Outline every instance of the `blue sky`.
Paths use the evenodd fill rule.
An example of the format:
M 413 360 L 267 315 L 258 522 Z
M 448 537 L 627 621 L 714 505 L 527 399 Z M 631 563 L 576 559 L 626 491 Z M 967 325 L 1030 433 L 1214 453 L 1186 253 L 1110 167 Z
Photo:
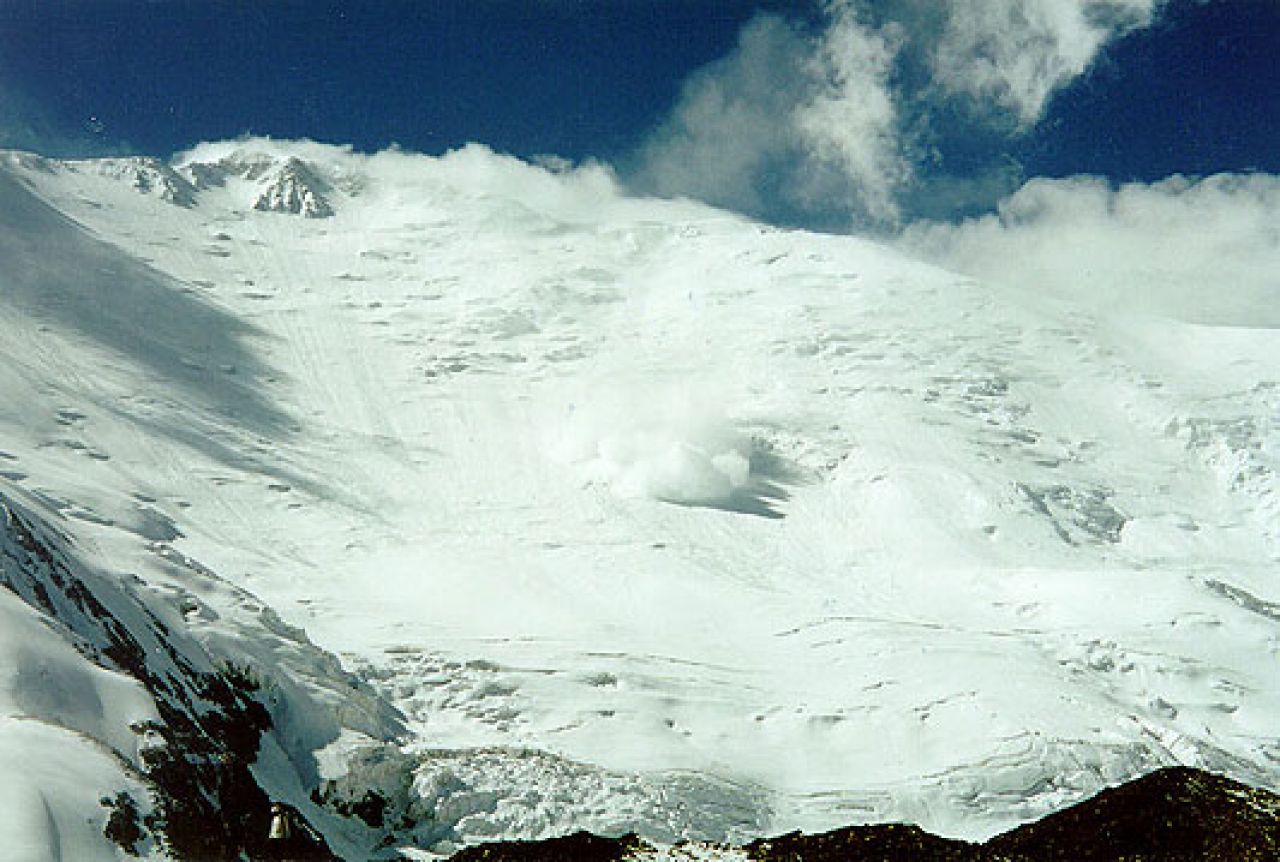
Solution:
M 311 138 L 373 151 L 393 143 L 432 154 L 473 140 L 527 158 L 545 154 L 606 161 L 636 190 L 696 196 L 775 222 L 825 228 L 898 225 L 921 218 L 950 219 L 985 212 L 1031 178 L 1097 174 L 1115 183 L 1157 181 L 1173 173 L 1280 172 L 1280 78 L 1273 55 L 1280 42 L 1280 2 L 1270 0 L 1004 0 L 775 3 L 746 0 L 371 0 L 350 3 L 283 0 L 0 0 L 0 144 L 63 156 L 131 152 L 165 156 L 199 142 L 245 134 Z
M 374 150 L 394 141 L 407 148 L 433 153 L 474 140 L 515 154 L 556 153 L 572 158 L 614 155 L 629 148 L 674 103 L 681 82 L 693 69 L 730 51 L 740 26 L 770 4 L 741 0 L 609 2 L 525 2 L 521 0 L 432 0 L 428 2 L 240 2 L 80 0 L 0 1 L 0 74 L 38 110 L 43 130 L 69 148 L 124 146 L 153 154 L 182 149 L 199 140 L 229 137 L 244 132 L 286 137 L 306 136 Z

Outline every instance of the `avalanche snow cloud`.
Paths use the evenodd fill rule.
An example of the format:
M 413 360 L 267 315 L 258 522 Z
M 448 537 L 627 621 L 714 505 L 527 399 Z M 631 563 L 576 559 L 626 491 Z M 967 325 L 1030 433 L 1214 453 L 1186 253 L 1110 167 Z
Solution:
M 911 820 L 947 834 L 982 837 L 1162 764 L 1193 764 L 1277 786 L 1277 595 L 1280 350 L 1273 328 L 1239 323 L 1273 313 L 1265 283 L 1247 282 L 1224 318 L 1218 291 L 1182 290 L 1173 313 L 1157 302 L 1117 314 L 1076 282 L 1046 293 L 1036 270 L 992 265 L 979 250 L 1029 246 L 1056 262 L 1051 236 L 1082 245 L 1117 231 L 1135 248 L 1215 215 L 1225 226 L 1174 258 L 1210 276 L 1218 247 L 1246 266 L 1274 253 L 1271 180 L 1233 177 L 1110 190 L 1084 180 L 1030 186 L 994 219 L 907 233 L 910 244 L 979 276 L 959 274 L 867 240 L 774 229 L 701 204 L 625 197 L 605 168 L 548 170 L 471 146 L 436 159 L 393 150 L 369 156 L 313 143 L 248 139 L 202 145 L 166 164 L 145 158 L 63 162 L 9 152 L 0 157 L 5 267 L 0 274 L 0 492 L 11 527 L 0 539 L 6 583 L 20 560 L 28 602 L 5 599 L 5 631 L 57 634 L 2 641 L 5 739 L 7 805 L 3 844 L 47 849 L 71 835 L 79 858 L 114 858 L 98 799 L 128 793 L 148 809 L 138 773 L 149 741 L 130 730 L 160 696 L 131 683 L 66 607 L 38 600 L 43 569 L 14 518 L 98 593 L 115 596 L 162 654 L 191 669 L 249 668 L 272 722 L 249 769 L 263 792 L 294 805 L 348 858 L 367 858 L 377 847 L 449 848 L 494 837 L 538 837 L 580 828 L 653 837 L 733 839 L 858 821 Z M 1128 283 L 1127 264 L 1089 256 L 1103 283 Z M 350 816 L 372 788 L 386 801 L 384 819 Z

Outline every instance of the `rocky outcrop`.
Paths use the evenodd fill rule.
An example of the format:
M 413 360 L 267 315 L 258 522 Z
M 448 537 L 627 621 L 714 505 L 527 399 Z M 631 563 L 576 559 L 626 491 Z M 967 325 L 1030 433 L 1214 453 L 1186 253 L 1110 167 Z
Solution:
M 514 862 L 526 860 L 555 860 L 559 862 L 619 862 L 647 849 L 648 845 L 632 834 L 618 838 L 606 838 L 581 831 L 568 836 L 535 842 L 497 842 L 465 848 L 450 858 L 452 862 Z
M 816 835 L 793 833 L 772 839 L 755 842 L 744 848 L 749 859 L 767 861 L 842 862 L 846 860 L 928 860 L 932 862 L 967 862 L 980 858 L 975 845 L 966 842 L 941 838 L 912 825 L 904 824 L 880 824 L 846 828 Z
M 698 846 L 685 853 L 678 847 L 662 856 L 633 836 L 611 839 L 583 833 L 541 842 L 499 842 L 468 848 L 452 856 L 453 862 L 611 862 L 648 859 L 753 860 L 760 862 L 998 862 L 1203 862 L 1209 860 L 1252 862 L 1280 859 L 1280 795 L 1193 768 L 1166 768 L 1102 793 L 1072 807 L 979 844 L 941 838 L 907 824 L 857 826 L 816 835 L 794 833 L 737 848 Z
M 131 157 L 133 158 L 107 159 L 74 163 L 81 166 L 90 167 L 101 175 L 125 181 L 140 194 L 156 197 L 165 202 L 188 209 L 196 204 L 197 188 L 166 163 L 152 157 Z
M 1123 859 L 1127 862 L 1188 862 L 1195 860 L 1228 860 L 1246 862 L 1280 859 L 1280 795 L 1244 785 L 1219 775 L 1183 767 L 1165 768 L 1122 786 L 1109 789 L 1090 800 L 989 840 L 981 858 L 992 860 L 1058 860 L 1074 862 L 1100 862 Z
M 334 211 L 327 198 L 330 189 L 329 184 L 319 177 L 314 170 L 297 158 L 289 158 L 254 202 L 254 210 L 302 215 L 307 218 L 323 218 L 332 216 Z
M 126 793 L 101 800 L 108 813 L 103 835 L 127 853 L 150 841 L 178 859 L 222 860 L 270 858 L 271 801 L 251 770 L 272 719 L 258 695 L 260 682 L 250 669 L 216 662 L 145 601 L 126 581 L 118 581 L 82 564 L 71 550 L 71 540 L 24 506 L 0 494 L 0 584 L 16 595 L 95 666 L 126 675 L 139 682 L 154 701 L 156 718 L 130 725 L 137 745 L 113 746 L 113 753 L 130 774 L 142 780 L 150 793 L 149 800 L 135 800 Z M 307 858 L 336 859 L 318 836 Z

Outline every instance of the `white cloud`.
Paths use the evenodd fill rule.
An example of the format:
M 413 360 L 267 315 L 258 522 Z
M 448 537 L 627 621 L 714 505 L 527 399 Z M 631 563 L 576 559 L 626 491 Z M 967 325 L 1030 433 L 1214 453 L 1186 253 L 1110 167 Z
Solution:
M 1197 181 L 1178 176 L 1153 184 L 1128 184 L 1115 189 L 1098 177 L 1033 180 L 999 204 L 997 214 L 953 224 L 918 224 L 905 231 L 899 244 L 949 269 L 1023 289 L 1057 294 L 1113 310 L 1153 312 L 1194 322 L 1251 326 L 1280 326 L 1280 176 L 1219 174 Z
M 827 28 L 812 38 L 777 16 L 759 15 L 743 29 L 734 53 L 700 70 L 686 83 L 672 115 L 643 148 L 636 182 L 644 189 L 666 195 L 685 195 L 753 214 L 782 207 L 864 214 L 879 222 L 897 217 L 894 191 L 910 172 L 898 149 L 897 110 L 887 83 L 897 49 L 892 35 L 863 26 L 852 3 L 838 2 L 827 5 Z
M 1131 30 L 1149 26 L 1156 11 L 1157 0 L 977 0 L 950 4 L 943 31 L 930 52 L 934 86 L 951 95 L 964 95 L 1011 113 L 1023 128 L 1032 126 L 1040 118 L 1051 95 L 1084 73 L 1107 42 Z
M 898 48 L 895 28 L 877 32 L 862 26 L 851 4 L 841 3 L 830 8 L 831 22 L 807 65 L 815 86 L 809 97 L 798 106 L 793 121 L 805 151 L 818 161 L 837 168 L 868 213 L 879 220 L 894 220 L 898 215 L 895 192 L 909 177 L 912 171 L 901 150 L 897 106 L 888 82 Z M 821 197 L 828 189 L 802 189 L 811 199 Z
M 810 50 L 803 38 L 788 24 L 776 16 L 760 15 L 742 30 L 734 53 L 696 72 L 685 84 L 679 101 L 668 120 L 642 148 L 637 182 L 647 190 L 666 195 L 686 195 L 741 211 L 757 214 L 763 207 L 762 177 L 772 165 L 788 157 L 795 140 L 790 118 L 797 93 L 805 90 L 804 58 Z
M 993 153 L 994 162 L 965 177 L 948 175 L 945 156 L 921 144 L 921 130 L 938 131 L 937 108 L 960 101 L 980 124 L 1012 137 L 1027 131 L 1040 119 L 1053 95 L 1085 72 L 1110 40 L 1151 23 L 1162 0 L 894 0 L 878 4 L 863 0 L 826 0 L 820 30 L 812 34 L 777 16 L 759 15 L 744 28 L 734 52 L 697 72 L 687 82 L 671 115 L 642 148 L 631 180 L 642 190 L 670 196 L 686 195 L 758 216 L 826 220 L 836 217 L 883 225 L 897 223 L 908 187 L 916 200 L 926 200 L 932 179 L 942 178 L 946 194 L 972 197 L 986 189 L 1007 190 L 1008 167 Z

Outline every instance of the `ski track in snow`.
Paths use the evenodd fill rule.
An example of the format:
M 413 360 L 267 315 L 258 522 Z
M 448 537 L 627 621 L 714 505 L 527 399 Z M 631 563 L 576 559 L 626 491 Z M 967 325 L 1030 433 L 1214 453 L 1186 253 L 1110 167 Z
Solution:
M 445 849 L 470 839 L 540 836 L 577 827 L 638 830 L 659 840 L 732 838 L 874 820 L 907 819 L 942 833 L 979 839 L 1163 763 L 1195 764 L 1276 788 L 1280 702 L 1275 574 L 1280 532 L 1275 474 L 1280 436 L 1280 351 L 1273 331 L 1201 326 L 1156 317 L 1104 318 L 1082 307 L 963 280 L 866 241 L 773 230 L 689 203 L 626 200 L 588 175 L 560 177 L 473 149 L 441 159 L 353 155 L 299 148 L 330 186 L 331 219 L 252 209 L 260 184 L 232 172 L 180 208 L 106 163 L 45 163 L 7 155 L 1 192 L 35 212 L 37 196 L 75 222 L 50 225 L 45 247 L 92 263 L 105 280 L 88 301 L 28 259 L 1 306 L 0 475 L 49 507 L 107 569 L 136 572 L 158 591 L 191 588 L 164 566 L 175 554 L 252 593 L 370 682 L 404 714 L 404 775 L 429 819 L 416 840 Z M 293 145 L 251 141 L 191 155 L 179 174 L 255 146 L 280 163 Z M 225 597 L 212 590 L 189 619 L 215 633 Z M 147 289 L 112 294 L 111 267 L 145 273 Z

